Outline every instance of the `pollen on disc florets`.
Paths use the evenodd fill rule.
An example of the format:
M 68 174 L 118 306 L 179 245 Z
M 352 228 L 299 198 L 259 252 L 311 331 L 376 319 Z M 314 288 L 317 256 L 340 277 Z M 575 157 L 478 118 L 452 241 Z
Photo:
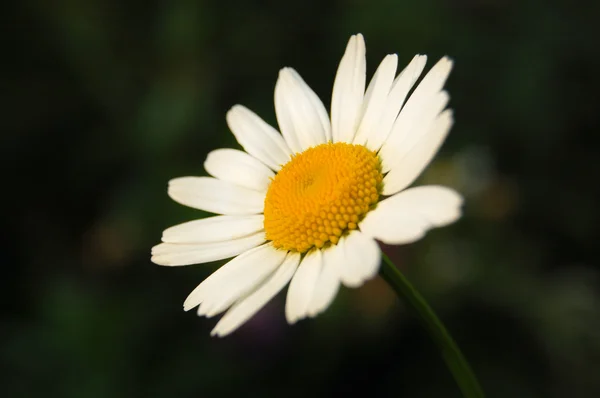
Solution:
M 377 154 L 363 146 L 343 143 L 326 143 L 308 149 L 292 158 L 277 174 L 273 179 L 266 195 L 264 206 L 264 226 L 267 239 L 273 242 L 274 247 L 303 253 L 314 247 L 321 248 L 328 244 L 337 244 L 341 236 L 349 231 L 357 228 L 357 224 L 378 201 L 382 186 L 381 166 Z

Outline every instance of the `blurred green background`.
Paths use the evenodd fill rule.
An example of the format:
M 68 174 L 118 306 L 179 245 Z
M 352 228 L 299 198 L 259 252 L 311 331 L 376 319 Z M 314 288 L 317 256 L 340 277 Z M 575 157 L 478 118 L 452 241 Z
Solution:
M 177 176 L 204 175 L 203 162 L 210 149 L 238 146 L 225 125 L 225 113 L 233 105 L 241 102 L 275 125 L 272 96 L 279 68 L 293 65 L 328 105 L 335 71 L 350 35 L 361 31 L 366 37 L 369 78 L 385 54 L 397 52 L 402 66 L 416 53 L 429 54 L 429 66 L 446 53 L 455 59 L 455 68 L 447 84 L 457 121 L 442 151 L 420 182 L 452 185 L 466 196 L 465 217 L 455 225 L 430 232 L 424 240 L 408 247 L 384 248 L 439 312 L 470 361 L 490 397 L 600 397 L 599 172 L 599 96 L 598 2 L 469 0 L 288 2 L 210 1 L 25 0 L 2 6 L 1 140 L 0 152 L 3 174 L 2 251 L 0 353 L 0 397 L 203 397 L 348 396 L 459 397 L 459 392 L 430 339 L 379 277 L 357 290 L 343 289 L 327 313 L 290 327 L 285 324 L 282 294 L 231 337 L 220 339 L 208 336 L 216 321 L 181 311 L 186 295 L 222 263 L 173 268 L 152 265 L 149 252 L 166 227 L 206 215 L 171 202 L 166 193 L 166 181 Z

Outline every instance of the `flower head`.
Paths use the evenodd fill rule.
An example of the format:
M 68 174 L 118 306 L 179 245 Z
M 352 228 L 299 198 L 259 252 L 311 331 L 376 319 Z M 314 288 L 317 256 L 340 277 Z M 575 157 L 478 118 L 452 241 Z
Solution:
M 152 261 L 160 265 L 179 266 L 233 258 L 200 284 L 183 303 L 185 311 L 198 306 L 198 314 L 210 317 L 227 311 L 211 333 L 221 336 L 231 333 L 252 316 L 289 283 L 285 313 L 289 323 L 319 314 L 330 305 L 341 284 L 355 288 L 378 273 L 381 254 L 376 240 L 389 244 L 407 244 L 422 238 L 427 230 L 454 222 L 460 217 L 462 197 L 450 188 L 439 186 L 423 186 L 407 189 L 429 163 L 443 142 L 453 123 L 452 111 L 445 108 L 450 97 L 442 88 L 453 64 L 445 56 L 428 72 L 412 93 L 408 95 L 425 68 L 426 56 L 418 54 L 396 77 L 397 55 L 389 55 L 384 58 L 365 91 L 366 75 L 365 47 L 362 34 L 351 37 L 338 69 L 333 88 L 330 119 L 323 104 L 297 72 L 290 68 L 282 68 L 275 89 L 275 109 L 281 134 L 244 106 L 236 105 L 227 113 L 227 124 L 244 150 L 218 149 L 208 155 L 204 168 L 213 177 L 182 177 L 170 181 L 168 192 L 172 199 L 182 204 L 219 215 L 174 226 L 164 231 L 161 243 L 152 249 Z

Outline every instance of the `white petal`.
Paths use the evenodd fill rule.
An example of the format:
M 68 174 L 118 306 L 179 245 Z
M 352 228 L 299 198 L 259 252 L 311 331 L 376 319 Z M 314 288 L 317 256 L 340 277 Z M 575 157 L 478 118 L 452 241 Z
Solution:
M 315 249 L 306 254 L 294 276 L 290 284 L 287 295 L 285 312 L 288 323 L 292 324 L 308 315 L 308 308 L 312 298 L 316 283 L 321 271 L 322 265 L 322 254 L 320 250 Z
M 281 134 L 254 113 L 245 107 L 240 105 L 235 105 L 227 114 L 226 119 L 229 127 L 238 142 L 248 153 L 261 161 L 272 169 L 276 171 L 278 170 L 291 159 L 292 152 L 285 142 Z
M 237 185 L 262 192 L 266 192 L 274 175 L 273 171 L 258 160 L 245 152 L 233 149 L 226 148 L 215 150 L 209 153 L 205 162 L 204 166 L 207 172 L 214 177 L 221 180 L 231 182 Z
M 283 261 L 286 255 L 285 251 L 274 249 L 270 242 L 247 251 L 236 257 L 221 267 L 207 278 L 192 291 L 184 303 L 184 310 L 186 311 L 202 303 L 202 307 L 199 310 L 199 315 L 207 315 L 211 316 L 226 309 L 236 300 L 250 291 L 271 274 Z
M 177 202 L 184 205 L 213 213 L 231 215 L 241 215 L 256 214 L 263 213 L 265 193 L 241 187 L 232 183 L 208 177 L 182 177 L 174 179 L 169 182 L 168 193 L 171 198 Z
M 364 95 L 366 78 L 366 70 L 365 45 L 363 36 L 360 34 L 351 37 L 348 43 L 345 53 L 340 62 L 335 78 L 332 95 L 331 112 L 332 134 L 333 142 L 352 142 L 361 116 L 361 109 Z
M 409 136 L 414 142 L 420 139 L 419 133 L 415 134 L 415 127 L 429 123 L 436 119 L 437 115 L 431 115 L 430 108 L 437 106 L 431 102 L 439 101 L 439 92 L 442 88 L 452 68 L 452 61 L 444 56 L 428 73 L 414 91 L 401 111 L 396 121 L 388 138 L 381 148 L 379 154 L 382 160 L 382 166 L 383 172 L 388 172 L 394 165 L 393 160 L 398 158 L 397 153 Z
M 281 69 L 275 89 L 275 107 L 279 126 L 284 137 L 290 148 L 297 153 L 301 152 L 311 147 L 327 142 L 330 138 L 330 124 L 326 109 L 318 97 L 304 81 L 296 71 L 289 67 Z
M 427 230 L 436 227 L 447 225 L 457 220 L 461 214 L 462 197 L 455 191 L 445 186 L 422 186 L 409 189 L 380 202 L 375 209 L 368 213 L 359 226 L 362 232 L 387 244 L 404 244 L 413 242 L 423 237 Z
M 387 196 L 392 195 L 404 189 L 412 183 L 421 173 L 430 162 L 439 149 L 446 137 L 453 123 L 452 110 L 446 110 L 435 120 L 428 133 L 422 137 L 418 143 L 414 145 L 410 152 L 397 162 L 395 166 L 383 179 L 383 194 Z
M 286 259 L 278 268 L 272 276 L 268 279 L 252 293 L 236 302 L 220 320 L 210 334 L 222 337 L 231 333 L 253 316 L 257 312 L 280 291 L 285 287 L 292 277 L 297 268 L 300 258 L 300 254 L 296 253 L 288 253 Z
M 393 152 L 391 151 L 381 151 L 380 155 L 382 162 L 386 164 L 390 170 L 393 170 L 402 160 L 424 137 L 431 129 L 432 126 L 446 106 L 449 100 L 449 94 L 445 91 L 441 91 L 432 96 L 427 104 L 424 104 L 416 124 L 411 126 L 406 126 L 406 131 L 410 131 L 410 134 L 404 135 L 403 141 L 398 143 Z M 392 156 L 391 160 L 388 156 Z
M 385 109 L 385 105 L 393 83 L 397 65 L 397 55 L 393 54 L 385 57 L 375 73 L 367 89 L 363 103 L 362 110 L 363 116 L 359 127 L 355 137 L 353 143 L 359 145 L 365 145 L 373 134 L 377 133 L 382 115 Z
M 339 289 L 340 283 L 340 277 L 339 273 L 340 263 L 344 260 L 343 251 L 337 246 L 333 246 L 323 251 L 323 266 L 317 280 L 314 292 L 308 308 L 308 316 L 313 317 L 327 309 L 335 297 Z
M 167 229 L 163 232 L 162 241 L 168 243 L 205 243 L 225 241 L 239 238 L 254 234 L 263 230 L 264 215 L 260 214 L 258 215 L 234 216 L 217 216 L 191 221 L 174 226 Z
M 349 287 L 357 287 L 362 285 L 365 281 L 374 277 L 377 273 L 380 263 L 380 251 L 376 242 L 370 237 L 356 230 L 354 230 L 345 238 L 342 247 L 344 251 L 343 261 L 338 264 L 342 283 Z
M 374 150 L 379 150 L 390 134 L 392 127 L 409 92 L 421 74 L 425 66 L 427 58 L 425 55 L 416 55 L 406 68 L 401 72 L 395 80 L 386 101 L 385 108 L 383 112 L 378 126 L 371 134 L 367 143 L 368 148 Z
M 236 301 L 245 296 L 259 286 L 271 275 L 272 275 L 285 259 L 287 252 L 282 250 L 277 250 L 269 243 L 249 252 L 248 256 L 245 256 L 238 261 L 236 272 L 231 274 L 223 283 L 218 286 L 213 287 L 212 291 L 207 292 L 205 298 L 198 309 L 198 315 L 203 315 L 210 317 L 217 315 L 229 308 Z
M 162 243 L 152 248 L 152 254 L 151 261 L 158 265 L 171 266 L 178 266 L 205 263 L 219 260 L 235 256 L 261 244 L 266 240 L 265 235 L 263 231 L 241 238 L 228 241 L 199 244 Z

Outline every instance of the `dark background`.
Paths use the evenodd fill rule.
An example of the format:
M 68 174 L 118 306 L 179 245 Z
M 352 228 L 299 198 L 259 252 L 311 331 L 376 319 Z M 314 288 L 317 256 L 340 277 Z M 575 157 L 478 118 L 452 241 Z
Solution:
M 366 38 L 369 79 L 384 54 L 397 52 L 402 66 L 416 53 L 429 54 L 429 66 L 446 53 L 455 59 L 455 68 L 447 84 L 457 121 L 443 149 L 420 181 L 453 186 L 466 196 L 465 216 L 458 224 L 430 232 L 425 239 L 411 246 L 385 249 L 437 310 L 469 359 L 489 397 L 600 397 L 599 180 L 600 154 L 593 138 L 599 134 L 599 2 L 476 0 L 286 2 L 210 1 L 27 0 L 2 6 L 0 164 L 2 172 L 0 383 L 1 397 L 91 397 L 348 396 L 459 397 L 458 390 L 428 336 L 379 277 L 356 290 L 343 289 L 325 314 L 290 327 L 285 324 L 282 294 L 233 335 L 222 340 L 208 336 L 216 321 L 181 311 L 185 296 L 221 263 L 167 269 L 150 263 L 149 251 L 166 227 L 206 215 L 170 201 L 165 186 L 170 177 L 205 174 L 202 164 L 210 149 L 237 146 L 223 118 L 230 106 L 241 102 L 275 125 L 272 95 L 279 68 L 290 65 L 297 69 L 329 107 L 334 74 L 350 34 L 362 32 Z

